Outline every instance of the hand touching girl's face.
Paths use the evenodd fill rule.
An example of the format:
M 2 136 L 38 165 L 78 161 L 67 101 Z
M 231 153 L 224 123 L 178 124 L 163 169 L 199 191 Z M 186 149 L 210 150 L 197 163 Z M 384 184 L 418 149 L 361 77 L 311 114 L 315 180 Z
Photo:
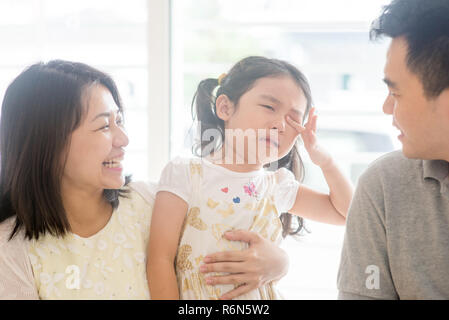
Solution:
M 259 79 L 254 83 L 253 87 L 241 96 L 237 106 L 234 105 L 227 97 L 223 95 L 217 98 L 217 114 L 221 119 L 225 121 L 225 129 L 240 129 L 247 132 L 254 132 L 253 136 L 247 135 L 245 138 L 245 148 L 243 151 L 239 150 L 235 150 L 236 154 L 244 152 L 246 161 L 248 158 L 248 139 L 255 139 L 255 145 L 260 145 L 262 139 L 266 147 L 266 154 L 271 155 L 276 154 L 275 159 L 268 157 L 257 160 L 264 164 L 280 159 L 285 156 L 292 148 L 299 133 L 297 129 L 290 125 L 287 119 L 288 116 L 297 122 L 302 123 L 307 104 L 306 98 L 302 90 L 292 78 L 287 76 L 269 77 Z M 270 139 L 270 133 L 275 133 L 274 138 Z

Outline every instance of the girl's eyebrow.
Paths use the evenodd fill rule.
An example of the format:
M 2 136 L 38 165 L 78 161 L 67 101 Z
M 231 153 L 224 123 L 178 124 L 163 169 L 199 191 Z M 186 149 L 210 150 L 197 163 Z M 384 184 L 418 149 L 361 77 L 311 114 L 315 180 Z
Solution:
M 265 94 L 261 94 L 260 97 L 271 101 L 272 102 L 278 104 L 282 104 L 281 101 L 280 101 L 274 97 L 270 95 Z
M 261 94 L 260 97 L 271 101 L 272 102 L 277 104 L 282 105 L 282 102 L 277 99 L 274 97 L 270 95 L 265 94 Z M 290 110 L 300 117 L 304 116 L 303 115 L 303 112 L 295 108 L 293 108 Z

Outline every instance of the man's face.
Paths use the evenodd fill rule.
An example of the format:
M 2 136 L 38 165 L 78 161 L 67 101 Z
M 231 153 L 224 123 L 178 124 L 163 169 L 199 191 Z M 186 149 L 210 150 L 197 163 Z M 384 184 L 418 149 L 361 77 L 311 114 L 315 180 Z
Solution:
M 389 90 L 389 94 L 384 103 L 383 108 L 384 113 L 393 115 L 393 125 L 397 127 L 401 133 L 399 137 L 403 147 L 402 150 L 404 155 L 409 158 L 430 159 L 440 159 L 449 160 L 449 90 L 445 90 L 438 97 L 430 99 L 425 96 L 423 86 L 418 76 L 411 72 L 406 65 L 408 48 L 407 41 L 402 37 L 398 37 L 392 39 L 387 55 L 387 59 L 384 72 L 386 76 L 384 80 L 387 85 Z

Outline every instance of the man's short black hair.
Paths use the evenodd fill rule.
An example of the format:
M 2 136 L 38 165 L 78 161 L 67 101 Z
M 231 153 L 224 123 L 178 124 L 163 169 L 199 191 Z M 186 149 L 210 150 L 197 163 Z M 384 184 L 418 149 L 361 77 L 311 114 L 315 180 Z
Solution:
M 408 54 L 406 63 L 410 71 L 417 75 L 420 79 L 423 85 L 425 93 L 428 98 L 437 98 L 445 89 L 449 88 L 449 0 L 393 0 L 390 5 L 385 6 L 381 15 L 378 19 L 373 22 L 370 33 L 370 39 L 376 39 L 384 35 L 394 38 L 399 37 L 404 37 L 408 45 Z

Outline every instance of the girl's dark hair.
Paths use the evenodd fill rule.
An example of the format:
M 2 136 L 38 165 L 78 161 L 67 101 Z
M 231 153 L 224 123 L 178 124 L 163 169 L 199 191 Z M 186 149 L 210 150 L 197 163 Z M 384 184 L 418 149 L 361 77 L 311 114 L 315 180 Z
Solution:
M 123 112 L 122 103 L 116 85 L 110 76 L 85 64 L 59 60 L 55 60 L 47 63 L 37 63 L 24 70 L 7 88 L 2 104 L 0 124 L 0 155 L 1 159 L 0 176 L 0 223 L 11 217 L 16 217 L 14 227 L 9 240 L 23 228 L 27 239 L 37 239 L 48 232 L 55 236 L 62 236 L 71 230 L 63 204 L 61 193 L 61 181 L 65 165 L 67 150 L 72 132 L 80 125 L 87 106 L 83 102 L 83 96 L 91 85 L 100 84 L 109 90 L 120 111 Z M 105 190 L 102 194 L 114 209 L 119 205 L 119 196 L 123 196 L 126 190 Z M 129 183 L 130 177 L 126 176 L 125 185 Z
M 207 156 L 209 151 L 206 147 L 213 143 L 215 148 L 219 148 L 222 144 L 225 138 L 225 126 L 224 121 L 217 117 L 215 99 L 224 93 L 237 107 L 240 97 L 252 88 L 257 80 L 266 77 L 276 77 L 287 76 L 292 78 L 302 90 L 307 100 L 307 104 L 304 117 L 303 122 L 311 107 L 312 103 L 312 99 L 310 87 L 306 78 L 297 68 L 285 61 L 257 56 L 250 56 L 236 63 L 221 81 L 219 85 L 218 79 L 210 78 L 201 81 L 198 87 L 192 102 L 192 114 L 194 119 L 198 121 L 200 140 L 194 144 L 193 151 L 197 156 Z M 268 164 L 264 167 L 271 168 L 279 168 L 284 167 L 292 171 L 298 181 L 303 181 L 305 172 L 302 160 L 298 152 L 297 141 L 291 151 L 285 156 L 274 163 Z M 283 237 L 297 234 L 304 228 L 304 222 L 302 218 L 295 216 L 297 219 L 297 226 L 292 227 L 292 215 L 288 213 L 282 213 L 280 217 L 283 227 Z M 221 136 L 219 141 L 204 140 L 204 133 L 210 129 L 219 130 Z M 218 89 L 215 95 L 214 92 L 217 86 Z

